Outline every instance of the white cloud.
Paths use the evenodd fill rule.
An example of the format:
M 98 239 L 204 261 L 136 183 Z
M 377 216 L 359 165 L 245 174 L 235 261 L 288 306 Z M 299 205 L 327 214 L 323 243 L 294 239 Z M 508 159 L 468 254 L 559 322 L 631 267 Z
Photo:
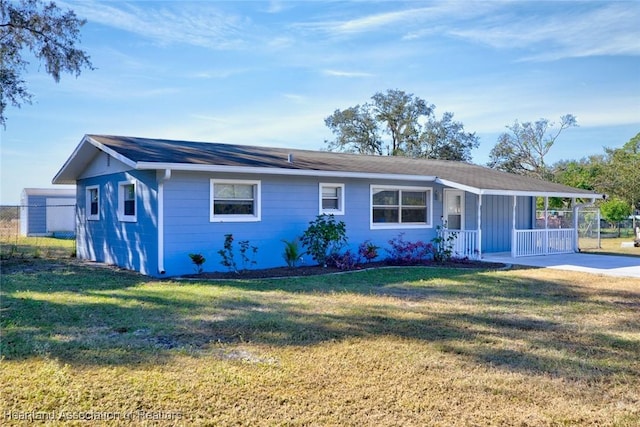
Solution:
M 203 79 L 223 79 L 242 74 L 249 72 L 252 69 L 248 68 L 234 68 L 233 67 L 229 68 L 210 69 L 189 73 L 187 75 L 188 78 Z
M 134 3 L 107 3 L 92 1 L 88 2 L 78 2 L 68 6 L 74 10 L 78 16 L 85 18 L 89 21 L 133 33 L 166 45 L 179 43 L 224 50 L 247 46 L 246 33 L 251 21 L 239 15 L 227 14 L 216 8 L 214 3 L 203 2 L 195 4 L 183 3 L 158 3 L 156 7 L 150 7 L 146 3 L 144 7 Z
M 373 77 L 374 75 L 370 73 L 363 72 L 345 71 L 335 70 L 331 70 L 327 69 L 322 71 L 325 75 L 337 77 L 357 78 L 362 77 Z
M 286 93 L 282 95 L 285 99 L 286 99 L 300 104 L 305 103 L 310 99 L 306 96 L 297 94 Z
M 322 32 L 332 35 L 350 35 L 378 31 L 382 29 L 390 29 L 401 32 L 411 29 L 410 34 L 416 35 L 418 30 L 430 23 L 441 23 L 447 19 L 461 20 L 486 13 L 496 7 L 495 3 L 485 2 L 479 2 L 473 3 L 473 7 L 469 7 L 469 2 L 433 2 L 428 7 L 423 7 L 368 14 L 349 19 L 321 20 L 295 24 L 295 27 L 315 31 Z M 382 5 L 395 5 L 390 2 Z M 354 10 L 359 10 L 356 6 Z
M 547 61 L 575 57 L 584 57 L 600 55 L 640 55 L 640 3 L 626 2 L 624 3 L 596 3 L 597 8 L 585 11 L 579 9 L 568 14 L 566 9 L 549 10 L 544 14 L 525 16 L 502 15 L 466 28 L 456 28 L 449 30 L 449 34 L 472 41 L 488 45 L 498 49 L 539 49 L 523 56 L 522 60 Z

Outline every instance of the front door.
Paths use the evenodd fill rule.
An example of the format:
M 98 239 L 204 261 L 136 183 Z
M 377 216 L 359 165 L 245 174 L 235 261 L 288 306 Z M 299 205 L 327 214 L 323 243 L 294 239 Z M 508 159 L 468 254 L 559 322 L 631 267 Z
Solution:
M 445 203 L 446 225 L 449 230 L 464 230 L 464 192 L 460 190 L 445 190 Z

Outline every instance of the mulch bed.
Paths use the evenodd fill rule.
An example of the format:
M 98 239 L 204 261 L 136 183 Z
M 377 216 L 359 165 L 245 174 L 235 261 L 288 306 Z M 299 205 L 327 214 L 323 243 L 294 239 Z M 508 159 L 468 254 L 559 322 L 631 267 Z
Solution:
M 301 277 L 341 273 L 352 271 L 360 271 L 373 268 L 394 267 L 419 266 L 447 268 L 482 269 L 497 269 L 504 268 L 505 264 L 465 260 L 452 260 L 444 263 L 438 263 L 431 261 L 409 264 L 395 264 L 387 261 L 373 262 L 359 265 L 350 270 L 342 270 L 335 267 L 323 267 L 318 265 L 310 266 L 306 265 L 292 268 L 288 267 L 281 267 L 266 269 L 259 269 L 247 270 L 238 273 L 232 272 L 205 272 L 198 274 L 183 275 L 182 278 L 213 279 L 256 279 L 290 277 Z

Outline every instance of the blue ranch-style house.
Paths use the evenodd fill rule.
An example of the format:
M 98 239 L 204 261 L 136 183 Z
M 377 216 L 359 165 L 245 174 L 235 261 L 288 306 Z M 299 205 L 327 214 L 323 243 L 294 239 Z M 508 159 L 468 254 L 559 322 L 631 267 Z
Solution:
M 514 256 L 574 252 L 577 248 L 576 229 L 536 229 L 536 197 L 559 197 L 591 202 L 602 196 L 588 191 L 502 172 L 463 162 L 362 155 L 331 152 L 101 135 L 86 135 L 54 178 L 53 184 L 76 184 L 76 220 L 77 254 L 78 258 L 111 264 L 159 277 L 194 273 L 194 267 L 188 254 L 200 253 L 206 257 L 205 271 L 226 270 L 219 262 L 225 234 L 233 234 L 236 241 L 247 240 L 258 248 L 255 269 L 284 266 L 282 239 L 291 240 L 299 236 L 319 214 L 331 214 L 345 223 L 349 242 L 353 249 L 366 240 L 386 249 L 389 240 L 403 233 L 406 240 L 427 242 L 437 236 L 438 226 L 446 226 L 447 232 L 455 232 L 455 251 L 457 255 L 477 259 L 488 253 L 509 252 Z M 306 256 L 307 265 L 314 262 Z

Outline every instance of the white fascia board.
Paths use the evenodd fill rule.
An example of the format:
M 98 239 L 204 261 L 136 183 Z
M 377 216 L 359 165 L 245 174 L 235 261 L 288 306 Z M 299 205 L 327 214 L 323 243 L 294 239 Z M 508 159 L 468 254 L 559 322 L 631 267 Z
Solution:
M 303 176 L 324 177 L 353 178 L 381 179 L 392 180 L 409 180 L 431 182 L 436 180 L 436 176 L 414 175 L 392 174 L 361 172 L 334 171 L 299 169 L 257 167 L 214 165 L 182 164 L 147 162 L 137 162 L 136 169 L 143 170 L 170 169 L 177 171 L 209 172 L 226 173 L 239 173 L 269 175 Z
M 23 188 L 23 193 L 28 196 L 50 196 L 71 197 L 75 197 L 76 193 L 76 188 L 71 189 L 49 188 Z
M 536 191 L 502 190 L 498 189 L 481 189 L 454 182 L 453 181 L 437 178 L 436 182 L 450 187 L 481 195 L 500 195 L 513 196 L 550 197 L 571 198 L 594 199 L 602 198 L 603 194 L 583 193 L 562 192 Z
M 101 143 L 95 140 L 89 136 L 86 136 L 85 139 L 97 148 L 123 163 L 133 169 L 136 169 L 136 162 L 135 162 L 128 158 L 105 146 Z
M 120 161 L 135 170 L 136 166 L 136 163 L 100 143 L 86 134 L 67 160 L 52 180 L 52 184 L 66 184 L 75 185 L 77 180 L 63 177 L 75 162 L 79 161 L 86 166 L 88 159 L 86 154 L 87 145 L 95 147 L 95 148 L 104 152 Z
M 443 185 L 457 189 L 466 191 L 475 194 L 482 194 L 482 190 L 477 188 L 447 180 L 446 179 L 436 178 L 435 182 Z
M 87 140 L 86 134 L 81 141 L 76 147 L 72 153 L 57 173 L 52 180 L 52 184 L 75 184 L 75 181 L 71 182 L 67 180 L 62 179 L 61 177 L 73 160 L 78 157 L 79 153 L 84 146 Z
M 481 195 L 499 195 L 516 196 L 539 197 L 547 197 L 570 198 L 593 199 L 597 199 L 602 197 L 602 194 L 584 193 L 558 192 L 550 191 L 528 191 L 506 190 L 500 190 L 493 189 L 489 190 L 481 190 Z

